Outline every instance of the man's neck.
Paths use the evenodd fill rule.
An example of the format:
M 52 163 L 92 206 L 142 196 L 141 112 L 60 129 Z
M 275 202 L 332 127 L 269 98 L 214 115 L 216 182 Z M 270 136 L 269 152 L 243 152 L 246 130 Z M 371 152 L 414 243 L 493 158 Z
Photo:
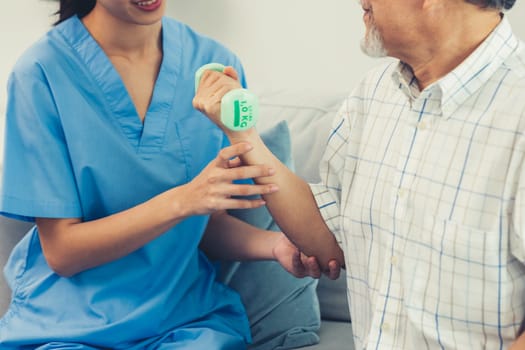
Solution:
M 428 37 L 424 43 L 421 43 L 416 51 L 409 51 L 409 55 L 401 59 L 411 67 L 418 82 L 421 91 L 431 84 L 452 71 L 474 52 L 479 45 L 488 37 L 501 21 L 501 17 L 496 11 L 487 11 L 480 15 L 453 19 L 451 26 L 440 26 L 441 30 L 437 30 Z

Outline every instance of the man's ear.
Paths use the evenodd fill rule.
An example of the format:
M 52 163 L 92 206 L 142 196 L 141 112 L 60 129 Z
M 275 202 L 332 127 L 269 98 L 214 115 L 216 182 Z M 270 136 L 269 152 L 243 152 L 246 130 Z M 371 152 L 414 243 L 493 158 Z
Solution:
M 466 0 L 419 0 L 420 4 L 421 14 L 424 18 L 424 22 L 429 24 L 436 21 L 440 23 L 447 18 L 447 15 L 450 15 L 451 11 L 455 11 L 456 9 L 457 3 L 463 2 Z
M 459 3 L 464 2 L 466 1 L 464 0 L 451 0 L 453 1 L 447 0 L 420 0 L 421 4 L 421 9 L 425 11 L 430 11 L 436 13 L 438 13 L 442 11 L 446 11 L 453 10 Z

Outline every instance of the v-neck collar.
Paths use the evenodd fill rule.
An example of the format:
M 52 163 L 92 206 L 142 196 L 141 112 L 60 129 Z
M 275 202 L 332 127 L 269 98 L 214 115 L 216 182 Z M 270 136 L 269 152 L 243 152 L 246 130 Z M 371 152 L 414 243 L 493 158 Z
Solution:
M 132 146 L 140 153 L 151 153 L 159 150 L 162 146 L 170 109 L 173 101 L 175 88 L 180 71 L 181 57 L 181 47 L 177 43 L 176 31 L 172 29 L 166 30 L 167 22 L 165 18 L 162 19 L 162 36 L 163 58 L 155 84 L 150 104 L 146 113 L 144 122 L 141 121 L 131 98 L 119 74 L 106 54 L 88 31 L 79 18 L 75 16 L 65 25 L 61 29 L 64 35 L 92 75 L 93 79 L 104 95 L 106 104 Z

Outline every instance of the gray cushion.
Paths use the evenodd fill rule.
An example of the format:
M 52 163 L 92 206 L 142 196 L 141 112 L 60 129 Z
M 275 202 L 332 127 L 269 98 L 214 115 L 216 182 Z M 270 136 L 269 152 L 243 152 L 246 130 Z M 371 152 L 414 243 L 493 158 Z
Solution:
M 347 298 L 346 275 L 343 270 L 340 276 L 337 280 L 331 280 L 324 276 L 322 276 L 317 287 L 318 298 L 320 303 L 321 315 L 324 320 L 341 321 L 350 322 L 350 316 Z
M 319 344 L 314 345 L 301 348 L 301 350 L 354 350 L 355 348 L 351 324 L 347 322 L 329 321 L 325 320 L 322 323 L 319 334 L 321 339 Z

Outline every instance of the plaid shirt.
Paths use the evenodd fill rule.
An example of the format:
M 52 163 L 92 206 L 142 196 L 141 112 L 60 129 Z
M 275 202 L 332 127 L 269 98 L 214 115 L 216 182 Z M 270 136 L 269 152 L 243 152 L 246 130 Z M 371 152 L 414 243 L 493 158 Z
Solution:
M 322 214 L 344 251 L 346 260 L 348 292 L 356 349 L 500 349 L 508 347 L 514 339 L 525 312 L 525 47 L 513 34 L 505 17 L 490 36 L 462 63 L 450 73 L 420 92 L 411 69 L 403 63 L 392 63 L 373 71 L 346 100 L 335 119 L 321 166 L 322 183 L 311 186 Z

